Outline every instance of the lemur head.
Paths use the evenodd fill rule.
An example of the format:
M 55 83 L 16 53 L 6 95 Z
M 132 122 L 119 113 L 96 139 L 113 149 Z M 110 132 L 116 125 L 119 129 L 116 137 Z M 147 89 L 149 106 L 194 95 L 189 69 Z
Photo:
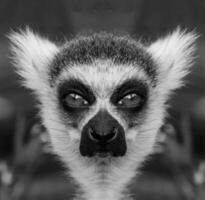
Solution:
M 59 46 L 27 29 L 19 33 L 12 33 L 10 37 L 12 44 L 13 60 L 19 74 L 23 77 L 25 86 L 34 91 L 40 103 L 41 114 L 43 123 L 48 131 L 54 152 L 61 158 L 69 169 L 71 174 L 83 188 L 85 198 L 94 200 L 105 199 L 121 199 L 121 192 L 130 179 L 135 175 L 135 171 L 144 160 L 153 150 L 156 141 L 156 137 L 165 115 L 165 106 L 170 93 L 182 85 L 182 79 L 188 72 L 193 60 L 194 44 L 197 36 L 193 33 L 187 33 L 179 29 L 147 46 L 127 36 L 118 36 L 107 33 L 98 33 L 87 36 L 77 36 L 64 44 Z

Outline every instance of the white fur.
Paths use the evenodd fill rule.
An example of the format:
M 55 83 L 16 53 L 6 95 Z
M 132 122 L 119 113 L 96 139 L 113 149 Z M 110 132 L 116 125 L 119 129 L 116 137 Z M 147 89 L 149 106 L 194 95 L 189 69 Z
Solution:
M 195 42 L 198 36 L 195 32 L 188 32 L 180 30 L 178 27 L 173 33 L 169 34 L 165 37 L 158 40 L 150 45 L 147 50 L 152 56 L 155 61 L 159 67 L 159 78 L 163 87 L 164 91 L 168 91 L 176 89 L 181 86 L 183 82 L 182 79 L 188 73 L 191 66 L 194 58 L 195 48 Z
M 47 128 L 50 135 L 51 143 L 55 153 L 63 160 L 65 164 L 70 170 L 70 174 L 77 182 L 80 186 L 83 195 L 76 196 L 76 200 L 126 200 L 130 199 L 129 195 L 125 195 L 126 187 L 131 180 L 136 175 L 136 171 L 148 155 L 152 154 L 156 141 L 157 133 L 163 122 L 165 115 L 165 103 L 170 92 L 174 89 L 180 87 L 182 78 L 186 75 L 191 65 L 194 51 L 194 43 L 196 39 L 196 35 L 192 33 L 186 33 L 177 29 L 176 31 L 164 38 L 158 40 L 145 49 L 153 58 L 156 63 L 157 69 L 157 82 L 156 87 L 153 87 L 147 75 L 140 67 L 128 65 L 115 65 L 109 60 L 97 60 L 91 65 L 85 65 L 77 66 L 63 70 L 58 79 L 54 88 L 51 88 L 46 80 L 48 79 L 47 72 L 48 65 L 59 50 L 56 45 L 34 34 L 30 31 L 15 33 L 10 37 L 13 43 L 12 49 L 15 55 L 14 60 L 21 76 L 25 79 L 27 87 L 34 90 L 39 95 L 42 106 L 41 110 L 43 122 Z M 79 152 L 79 144 L 83 125 L 103 107 L 108 110 L 112 116 L 118 120 L 124 128 L 126 133 L 126 139 L 128 150 L 125 156 L 121 158 L 93 159 L 82 157 Z M 58 106 L 57 89 L 59 83 L 72 77 L 76 77 L 92 87 L 98 101 L 87 114 L 85 119 L 78 124 L 82 124 L 78 130 L 71 127 L 63 121 L 62 114 L 59 110 Z M 113 107 L 109 102 L 110 95 L 115 87 L 130 77 L 134 77 L 139 80 L 146 82 L 149 86 L 149 96 L 147 104 L 147 112 L 139 116 L 137 120 L 144 122 L 136 128 L 128 128 L 123 118 Z
M 47 80 L 48 79 L 47 74 L 47 70 L 49 63 L 57 52 L 60 50 L 55 44 L 51 42 L 47 39 L 39 36 L 32 31 L 28 28 L 24 31 L 17 32 L 13 32 L 8 36 L 12 43 L 11 48 L 12 54 L 12 58 L 13 62 L 16 67 L 18 72 L 23 78 L 25 82 L 26 87 L 31 89 L 38 93 L 42 91 L 42 88 L 46 85 L 48 85 Z

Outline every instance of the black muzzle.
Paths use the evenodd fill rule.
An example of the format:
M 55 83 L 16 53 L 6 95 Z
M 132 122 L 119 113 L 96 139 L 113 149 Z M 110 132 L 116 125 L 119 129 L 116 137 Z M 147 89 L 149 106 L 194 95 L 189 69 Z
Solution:
M 123 127 L 119 124 L 117 120 L 112 117 L 108 112 L 104 111 L 101 111 L 97 114 L 91 119 L 88 122 L 84 127 L 82 131 L 80 146 L 80 151 L 82 156 L 86 156 L 91 157 L 96 155 L 101 157 L 112 156 L 116 157 L 125 155 L 127 149 L 125 137 L 125 133 Z

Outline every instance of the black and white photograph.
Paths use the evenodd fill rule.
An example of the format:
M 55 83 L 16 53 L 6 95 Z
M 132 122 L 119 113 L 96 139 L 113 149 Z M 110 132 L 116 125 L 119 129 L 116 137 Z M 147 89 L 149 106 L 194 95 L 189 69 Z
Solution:
M 0 0 L 0 200 L 205 200 L 205 1 L 200 0 L 56 0 Z

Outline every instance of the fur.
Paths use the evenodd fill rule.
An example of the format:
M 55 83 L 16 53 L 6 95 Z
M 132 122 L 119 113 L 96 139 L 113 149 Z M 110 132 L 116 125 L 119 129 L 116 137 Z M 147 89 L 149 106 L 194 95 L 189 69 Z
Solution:
M 39 36 L 28 29 L 25 32 L 13 33 L 9 36 L 12 43 L 13 61 L 19 74 L 23 77 L 26 87 L 35 91 L 41 103 L 41 113 L 43 122 L 49 133 L 53 150 L 61 159 L 65 164 L 69 170 L 70 175 L 75 179 L 79 186 L 79 192 L 74 199 L 83 200 L 126 200 L 131 199 L 127 190 L 127 186 L 135 175 L 147 156 L 151 154 L 156 143 L 156 137 L 165 117 L 165 107 L 168 97 L 172 90 L 179 88 L 182 84 L 182 78 L 188 73 L 193 60 L 195 48 L 194 44 L 197 37 L 195 33 L 187 33 L 178 29 L 172 33 L 146 46 L 128 37 L 121 37 L 117 39 L 111 34 L 96 34 L 79 39 L 78 37 L 59 47 L 48 40 Z M 126 141 L 128 149 L 125 156 L 118 158 L 86 158 L 81 156 L 79 152 L 79 144 L 82 128 L 100 109 L 105 109 L 124 127 L 126 134 Z M 78 121 L 78 127 L 76 128 L 70 125 L 71 116 L 60 109 L 59 105 L 58 92 L 59 85 L 65 81 L 74 78 L 88 85 L 93 91 L 98 101 L 90 109 L 82 119 Z M 132 78 L 137 79 L 148 86 L 148 98 L 145 108 L 138 114 L 134 118 L 135 126 L 130 128 L 124 116 L 116 110 L 109 100 L 113 90 L 125 81 Z M 112 51 L 116 53 L 105 57 L 105 51 L 96 51 L 96 47 L 89 51 L 91 41 L 98 42 L 96 41 L 110 42 L 110 37 L 115 38 L 115 44 Z M 119 54 L 121 41 L 126 41 L 127 48 L 130 55 L 125 58 L 126 62 L 122 62 L 124 53 Z M 103 48 L 104 43 L 98 43 L 98 50 Z M 115 60 L 120 55 L 122 59 Z M 88 63 L 87 57 L 92 58 Z M 153 76 L 156 82 L 153 85 Z M 144 62 L 138 62 L 141 58 Z M 83 50 L 79 55 L 79 50 Z M 87 55 L 86 60 L 83 56 Z M 73 61 L 70 57 L 71 53 Z
M 141 67 L 154 79 L 156 74 L 155 72 L 156 68 L 154 65 L 153 61 L 148 53 L 144 50 L 144 46 L 142 44 L 127 36 L 117 36 L 110 33 L 101 32 L 90 36 L 79 36 L 63 45 L 62 49 L 53 61 L 53 65 L 51 67 L 51 80 L 53 83 L 53 79 L 60 74 L 61 70 L 70 65 L 75 64 L 91 64 L 95 60 L 99 59 L 102 60 L 109 59 L 113 61 L 113 63 L 118 64 L 128 64 L 137 65 Z

